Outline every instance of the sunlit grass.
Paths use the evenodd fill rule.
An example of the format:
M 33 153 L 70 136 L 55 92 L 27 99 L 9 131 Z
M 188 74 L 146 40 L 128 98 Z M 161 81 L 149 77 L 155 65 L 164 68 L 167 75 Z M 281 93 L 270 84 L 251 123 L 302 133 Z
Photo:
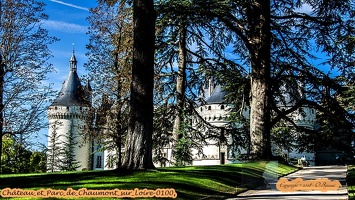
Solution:
M 355 199 L 355 165 L 350 165 L 348 166 L 347 183 L 348 189 L 349 199 Z
M 217 198 L 224 198 L 229 196 L 256 186 L 263 182 L 263 173 L 265 173 L 265 168 L 268 162 L 264 161 L 258 162 L 251 162 L 240 164 L 236 164 L 213 166 L 196 166 L 159 168 L 155 170 L 132 172 L 108 171 L 65 172 L 55 173 L 31 174 L 20 174 L 0 175 L 0 189 L 7 188 L 16 188 L 36 190 L 51 188 L 54 189 L 61 189 L 72 188 L 76 190 L 84 188 L 95 190 L 102 189 L 114 190 L 112 189 L 129 190 L 136 188 L 143 189 L 174 188 L 178 195 L 177 199 L 197 199 L 206 197 L 214 199 Z M 267 169 L 268 172 L 277 173 L 279 177 L 297 170 L 297 168 L 279 163 L 277 165 L 273 165 Z

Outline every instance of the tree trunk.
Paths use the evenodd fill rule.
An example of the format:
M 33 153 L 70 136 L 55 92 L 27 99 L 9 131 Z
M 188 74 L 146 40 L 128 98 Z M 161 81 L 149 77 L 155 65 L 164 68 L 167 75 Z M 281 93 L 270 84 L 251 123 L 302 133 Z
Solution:
M 187 28 L 185 23 L 182 23 L 180 29 L 179 47 L 179 51 L 178 60 L 179 58 L 178 67 L 178 72 L 177 77 L 176 88 L 177 110 L 173 128 L 173 152 L 175 151 L 176 143 L 178 142 L 179 138 L 179 133 L 182 121 L 183 121 L 183 114 L 185 102 L 185 91 L 186 85 L 185 87 L 186 77 L 186 57 L 187 53 L 186 46 L 186 36 L 187 32 L 186 30 Z
M 155 168 L 152 161 L 152 144 L 153 122 L 153 94 L 154 72 L 154 66 L 155 22 L 156 17 L 154 7 L 153 0 L 133 0 L 133 10 L 134 34 L 132 74 L 132 78 L 130 100 L 130 117 L 128 131 L 125 148 L 125 157 L 122 166 L 123 168 L 131 170 L 138 170 Z
M 5 134 L 3 130 L 4 130 L 4 106 L 3 102 L 4 90 L 4 84 L 5 68 L 5 64 L 3 63 L 3 59 L 1 54 L 0 56 L 0 173 L 2 173 L 2 162 L 1 158 L 2 154 L 2 147 L 3 137 Z M 0 6 L 0 10 L 1 12 L 1 8 Z
M 4 85 L 5 67 L 4 63 L 3 62 L 3 55 L 0 54 L 0 173 L 2 173 L 2 159 L 1 161 L 2 153 L 2 149 L 3 135 L 4 137 L 3 130 L 3 112 L 4 108 L 3 101 Z M 2 17 L 2 1 L 0 1 L 0 26 L 2 29 L 2 23 L 1 25 Z
M 271 154 L 270 129 L 270 109 L 269 105 L 270 95 L 269 83 L 270 77 L 270 52 L 271 44 L 270 39 L 271 35 L 270 30 L 270 0 L 254 0 L 247 9 L 248 15 L 249 30 L 248 37 L 250 44 L 252 47 L 250 54 L 250 58 L 252 66 L 251 79 L 251 96 L 252 94 L 250 117 L 250 127 L 251 153 L 255 159 L 268 158 Z
M 118 156 L 117 167 L 121 167 L 122 163 L 122 138 L 123 132 L 121 124 L 122 123 L 122 119 L 121 110 L 123 106 L 123 101 L 121 104 L 121 100 L 122 96 L 121 94 L 123 89 L 122 86 L 122 78 L 120 74 L 119 63 L 118 65 L 119 57 L 118 59 L 119 46 L 117 46 L 116 51 L 114 55 L 114 69 L 116 73 L 117 88 L 116 93 L 117 104 L 115 108 L 116 108 L 116 113 L 115 111 L 116 117 L 115 130 L 116 132 L 113 137 L 118 150 Z

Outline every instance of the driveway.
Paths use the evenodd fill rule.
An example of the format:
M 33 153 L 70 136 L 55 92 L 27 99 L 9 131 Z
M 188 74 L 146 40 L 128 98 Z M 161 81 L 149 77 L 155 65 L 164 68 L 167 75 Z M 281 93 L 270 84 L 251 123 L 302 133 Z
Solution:
M 238 195 L 236 198 L 231 198 L 228 200 L 252 199 L 256 199 L 260 200 L 263 199 L 267 200 L 272 199 L 302 199 L 306 200 L 313 199 L 321 200 L 332 199 L 348 199 L 348 193 L 346 184 L 347 166 L 317 166 L 313 167 L 304 167 L 303 169 L 284 177 L 289 181 L 291 181 L 297 178 L 301 178 L 304 180 L 315 180 L 318 178 L 327 178 L 331 181 L 338 180 L 342 186 L 336 190 L 329 190 L 324 192 L 316 190 L 300 191 L 287 192 L 276 189 L 276 184 L 279 179 L 269 173 L 265 172 L 264 176 L 267 187 L 247 191 Z M 270 162 L 270 165 L 277 165 L 277 162 Z

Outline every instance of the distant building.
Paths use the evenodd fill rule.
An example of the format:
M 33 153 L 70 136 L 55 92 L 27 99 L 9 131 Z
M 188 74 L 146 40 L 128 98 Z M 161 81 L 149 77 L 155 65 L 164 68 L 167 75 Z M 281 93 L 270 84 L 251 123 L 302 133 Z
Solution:
M 223 132 L 226 128 L 231 127 L 231 123 L 230 118 L 232 105 L 226 103 L 225 99 L 226 93 L 219 84 L 215 84 L 212 79 L 211 79 L 206 82 L 203 95 L 204 103 L 195 108 L 200 117 L 214 127 L 220 128 L 221 134 L 225 134 Z M 215 165 L 233 163 L 237 161 L 238 154 L 246 154 L 247 150 L 238 146 L 234 146 L 230 135 L 226 135 L 228 141 L 221 141 L 218 139 L 208 139 L 202 148 L 203 154 L 200 153 L 198 149 L 192 149 L 193 159 L 192 165 Z M 302 107 L 288 115 L 297 125 L 313 130 L 316 119 L 316 113 L 314 108 L 306 107 Z M 292 89 L 284 87 L 280 89 L 283 94 L 283 99 L 279 101 L 278 106 L 282 109 L 286 109 L 294 105 L 296 101 L 293 96 L 302 98 L 302 95 L 289 94 L 293 92 L 298 92 L 298 86 Z M 278 155 L 281 153 L 288 156 L 286 157 L 296 159 L 305 156 L 312 166 L 314 163 L 314 152 L 308 152 L 288 151 L 284 150 L 278 151 L 273 144 L 272 149 L 274 155 Z M 241 112 L 242 116 L 247 120 L 249 120 L 249 107 L 244 107 Z M 164 150 L 168 160 L 171 160 L 172 151 L 171 147 Z M 156 163 L 156 166 L 169 166 L 172 164 L 166 163 Z M 234 124 L 234 126 L 240 127 L 244 124 Z M 201 130 L 202 133 L 207 130 Z

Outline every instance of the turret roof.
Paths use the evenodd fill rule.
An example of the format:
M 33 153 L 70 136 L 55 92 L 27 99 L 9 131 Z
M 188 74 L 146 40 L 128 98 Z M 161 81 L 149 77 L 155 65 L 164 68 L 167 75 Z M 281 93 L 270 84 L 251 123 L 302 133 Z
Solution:
M 221 85 L 217 84 L 212 93 L 210 97 L 206 100 L 207 104 L 221 104 L 225 102 L 225 100 L 224 99 L 227 93 L 228 92 L 223 91 Z
M 73 53 L 69 62 L 70 62 L 70 70 L 68 76 L 64 82 L 63 83 L 62 88 L 60 92 L 54 101 L 51 105 L 52 106 L 86 106 L 90 105 L 89 99 L 87 96 L 87 94 L 82 86 L 76 70 L 77 66 L 76 67 L 76 62 L 77 62 L 75 57 L 74 52 Z

